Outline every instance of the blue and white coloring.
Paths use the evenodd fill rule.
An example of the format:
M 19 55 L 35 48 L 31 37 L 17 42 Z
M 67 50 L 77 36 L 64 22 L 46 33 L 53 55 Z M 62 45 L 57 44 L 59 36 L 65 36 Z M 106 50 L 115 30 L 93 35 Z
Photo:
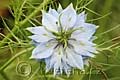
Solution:
M 26 28 L 34 35 L 28 37 L 31 38 L 35 43 L 36 47 L 33 49 L 31 57 L 32 58 L 40 60 L 44 60 L 46 64 L 46 72 L 47 72 L 52 69 L 54 71 L 54 75 L 62 74 L 63 72 L 67 74 L 68 75 L 70 74 L 70 70 L 73 68 L 78 68 L 76 69 L 84 70 L 84 65 L 88 63 L 89 58 L 94 57 L 96 52 L 97 52 L 95 45 L 97 44 L 93 43 L 93 36 L 96 31 L 97 28 L 96 25 L 88 23 L 85 22 L 87 17 L 84 11 L 79 14 L 78 15 L 73 7 L 73 4 L 70 4 L 67 8 L 63 9 L 62 8 L 59 4 L 59 6 L 57 10 L 50 8 L 48 12 L 42 11 L 42 26 L 38 26 Z

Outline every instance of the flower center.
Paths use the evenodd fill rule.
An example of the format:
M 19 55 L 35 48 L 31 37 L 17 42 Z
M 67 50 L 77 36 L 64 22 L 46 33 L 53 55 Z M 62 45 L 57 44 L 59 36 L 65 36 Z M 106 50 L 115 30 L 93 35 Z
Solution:
M 58 41 L 58 44 L 63 45 L 64 48 L 66 48 L 68 44 L 68 40 L 70 39 L 72 32 L 73 31 L 69 30 L 67 31 L 63 31 L 56 33 L 53 34 L 56 36 L 56 40 Z

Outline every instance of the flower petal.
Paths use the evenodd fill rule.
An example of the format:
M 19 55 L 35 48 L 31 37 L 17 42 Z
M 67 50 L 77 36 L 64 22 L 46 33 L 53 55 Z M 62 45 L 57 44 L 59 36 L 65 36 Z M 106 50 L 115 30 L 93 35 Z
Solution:
M 37 46 L 41 43 L 39 42 L 37 42 L 33 40 L 30 42 L 30 43 L 35 46 Z
M 55 31 L 56 32 L 58 27 L 57 24 L 57 20 L 58 22 L 57 18 L 50 14 L 43 12 L 43 16 L 42 21 L 43 26 L 45 26 L 48 30 L 53 31 Z
M 40 42 L 44 42 L 48 41 L 54 37 L 53 35 L 45 30 L 44 27 L 30 27 L 26 29 L 28 30 L 34 34 L 34 35 L 28 37 L 30 38 L 34 41 L 39 43 Z
M 96 44 L 91 43 L 93 42 L 83 40 L 79 41 L 70 40 L 69 42 L 73 47 L 76 52 L 77 53 L 78 53 L 85 56 L 86 54 L 86 56 L 90 56 L 91 55 L 92 56 L 91 52 L 92 53 L 96 53 L 97 52 L 95 47 L 93 46 Z M 89 53 L 88 54 L 88 52 L 89 52 Z
M 83 69 L 84 68 L 83 59 L 82 61 L 82 56 L 80 55 L 74 54 L 76 53 L 72 50 L 68 48 L 69 49 L 66 49 L 67 58 L 68 60 L 68 64 L 73 67 L 78 67 L 76 68 Z
M 95 32 L 96 30 L 96 25 L 87 23 L 84 23 L 80 25 L 79 30 L 74 31 L 71 36 L 71 38 L 73 38 L 77 40 L 83 39 L 90 40 Z
M 84 23 L 85 23 L 86 19 L 87 14 L 86 16 L 85 11 L 83 11 L 83 12 L 77 15 L 77 19 L 75 24 L 74 27 L 77 27 Z
M 61 60 L 61 56 L 60 55 L 56 56 L 57 58 L 56 63 L 54 65 L 54 76 L 57 75 L 62 74 L 62 67 Z
M 51 56 L 53 52 L 53 48 L 56 46 L 50 45 L 45 44 L 47 43 L 42 43 L 39 45 L 33 50 L 31 58 L 40 59 L 47 58 Z
M 28 27 L 27 30 L 34 34 L 39 34 L 37 35 L 43 34 L 47 34 L 48 33 L 44 28 L 43 26 L 38 26 L 36 27 Z
M 50 66 L 50 62 L 51 56 L 47 58 L 45 58 L 46 68 L 46 73 L 51 69 Z
M 61 64 L 62 55 L 59 55 L 59 53 L 63 54 L 61 52 L 62 48 L 61 47 L 59 48 L 55 48 L 52 55 L 49 57 L 49 66 L 48 66 L 46 71 L 48 72 L 51 68 L 54 68 L 54 75 L 59 74 L 60 73 L 61 75 L 62 71 L 62 62 Z M 47 60 L 47 62 L 48 62 L 48 61 Z
M 48 41 L 52 39 L 53 38 L 48 36 L 41 34 L 43 35 L 37 35 L 27 36 L 34 41 L 39 42 L 37 43 L 44 42 Z
M 63 11 L 61 4 L 59 4 L 59 6 L 57 10 L 58 14 L 59 13 Z
M 87 51 L 85 52 L 80 53 L 82 52 L 78 53 L 80 52 L 76 53 L 79 54 L 85 57 L 89 57 L 87 58 L 92 57 L 96 56 L 94 54 Z
M 61 25 L 63 28 L 63 29 L 67 29 L 68 28 L 73 27 L 74 23 L 75 25 L 76 19 L 76 11 L 74 9 L 72 4 L 69 5 L 69 6 L 60 13 L 60 21 L 59 21 Z
M 71 67 L 66 63 L 62 63 L 63 65 L 63 69 L 64 71 L 67 75 L 69 77 L 71 73 Z
M 55 9 L 51 9 L 51 7 L 48 12 L 48 13 L 52 15 L 58 19 L 59 15 L 57 11 Z
M 46 71 L 47 73 L 50 69 L 54 68 L 54 64 L 56 63 L 57 59 L 56 55 L 55 55 L 53 51 L 53 54 L 47 59 L 45 59 L 46 63 Z

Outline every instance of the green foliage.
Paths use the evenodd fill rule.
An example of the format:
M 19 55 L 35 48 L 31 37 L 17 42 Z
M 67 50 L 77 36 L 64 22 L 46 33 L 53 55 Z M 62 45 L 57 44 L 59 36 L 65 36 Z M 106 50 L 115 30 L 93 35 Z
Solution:
M 1 16 L 0 21 L 0 73 L 0 80 L 120 80 L 120 61 L 119 63 L 120 57 L 120 33 L 119 35 L 120 27 L 120 22 L 119 18 L 120 6 L 119 7 L 120 0 L 10 0 L 10 3 L 8 7 L 10 14 L 6 17 Z M 75 70 L 74 74 L 72 74 L 69 78 L 65 75 L 64 74 L 58 77 L 54 77 L 51 70 L 49 73 L 45 73 L 45 66 L 44 62 L 41 61 L 41 62 L 29 59 L 32 49 L 33 51 L 33 47 L 30 43 L 30 40 L 26 37 L 31 34 L 30 33 L 26 31 L 26 27 L 34 26 L 38 26 L 41 25 L 41 10 L 48 10 L 49 6 L 56 9 L 57 8 L 59 3 L 65 8 L 67 5 L 71 3 L 71 1 L 74 5 L 74 7 L 77 11 L 79 13 L 84 10 L 88 13 L 88 17 L 87 22 L 94 23 L 98 25 L 100 25 L 96 34 L 97 38 L 94 42 L 99 45 L 97 45 L 99 53 L 97 54 L 95 58 L 91 59 L 90 60 L 90 67 L 86 66 L 86 70 L 82 73 L 81 71 L 77 70 Z

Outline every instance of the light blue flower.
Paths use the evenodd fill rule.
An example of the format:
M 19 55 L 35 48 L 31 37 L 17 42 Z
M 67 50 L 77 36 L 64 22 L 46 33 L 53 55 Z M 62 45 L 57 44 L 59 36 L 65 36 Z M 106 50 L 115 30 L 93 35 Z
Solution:
M 32 55 L 31 58 L 38 59 L 44 59 L 46 64 L 46 72 L 47 72 L 52 69 L 54 70 L 54 75 L 61 74 L 64 72 L 68 75 L 70 74 L 70 70 L 73 68 L 77 68 L 81 70 L 84 70 L 84 66 L 90 57 L 94 57 L 96 52 L 97 52 L 96 49 L 95 45 L 92 41 L 94 40 L 90 40 L 94 37 L 93 35 L 95 32 L 97 27 L 96 26 L 96 25 L 84 22 L 86 21 L 86 16 L 85 12 L 83 12 L 79 14 L 77 14 L 71 3 L 67 8 L 63 9 L 62 8 L 59 4 L 59 6 L 58 10 L 52 9 L 50 8 L 48 12 L 42 11 L 42 26 L 31 27 L 27 28 L 29 31 L 33 33 L 33 35 L 28 37 L 31 38 L 33 40 L 36 45 L 36 48 L 32 51 Z

